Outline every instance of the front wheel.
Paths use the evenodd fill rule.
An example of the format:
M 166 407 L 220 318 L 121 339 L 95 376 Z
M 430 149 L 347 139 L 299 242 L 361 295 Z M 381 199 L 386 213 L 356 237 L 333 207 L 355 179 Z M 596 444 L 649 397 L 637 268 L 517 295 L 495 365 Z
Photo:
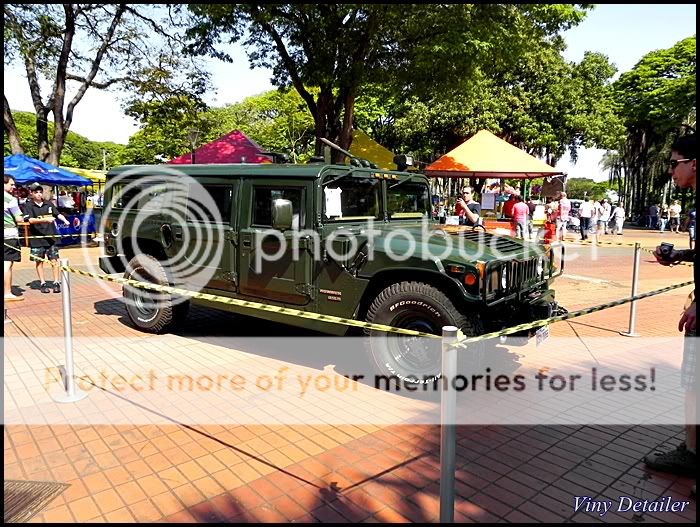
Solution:
M 164 292 L 160 292 L 124 284 L 123 290 L 128 316 L 134 325 L 144 331 L 151 333 L 164 333 L 183 322 L 187 315 L 189 308 L 189 300 Z M 165 269 L 157 259 L 149 255 L 141 254 L 131 259 L 126 268 L 124 278 L 137 281 L 167 286 L 169 283 Z
M 366 318 L 369 322 L 434 334 L 441 335 L 443 326 L 456 326 L 467 336 L 475 336 L 483 333 L 483 327 L 477 314 L 461 314 L 449 298 L 441 291 L 433 286 L 420 282 L 400 282 L 386 288 L 380 292 L 369 307 Z M 367 350 L 378 374 L 388 376 L 395 383 L 403 382 L 407 384 L 433 384 L 441 375 L 441 340 L 423 337 L 395 334 L 369 330 L 365 332 L 369 336 Z

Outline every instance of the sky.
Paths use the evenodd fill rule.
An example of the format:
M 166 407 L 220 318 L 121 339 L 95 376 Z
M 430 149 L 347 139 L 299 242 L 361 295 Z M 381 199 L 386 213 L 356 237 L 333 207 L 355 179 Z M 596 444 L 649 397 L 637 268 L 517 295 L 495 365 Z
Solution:
M 647 53 L 654 50 L 669 48 L 677 42 L 696 33 L 696 6 L 692 4 L 598 4 L 581 23 L 563 34 L 567 44 L 564 56 L 567 60 L 579 62 L 586 51 L 603 52 L 618 69 L 618 74 L 629 70 Z M 136 122 L 123 114 L 118 98 L 113 93 L 90 89 L 76 108 L 71 130 L 96 141 L 112 141 L 124 144 L 137 129 Z M 220 106 L 241 101 L 245 97 L 261 93 L 271 89 L 269 69 L 250 69 L 244 50 L 240 45 L 234 45 L 230 51 L 235 63 L 229 64 L 208 58 L 213 84 L 218 90 L 205 100 L 210 105 Z M 567 154 L 556 166 L 572 177 L 588 177 L 600 181 L 607 180 L 607 174 L 601 172 L 598 163 L 603 151 L 595 149 L 580 149 L 577 163 L 572 165 Z M 9 68 L 4 68 L 4 92 L 13 110 L 33 111 L 29 90 L 22 70 L 17 67 Z M 75 83 L 69 83 L 69 97 L 75 92 Z

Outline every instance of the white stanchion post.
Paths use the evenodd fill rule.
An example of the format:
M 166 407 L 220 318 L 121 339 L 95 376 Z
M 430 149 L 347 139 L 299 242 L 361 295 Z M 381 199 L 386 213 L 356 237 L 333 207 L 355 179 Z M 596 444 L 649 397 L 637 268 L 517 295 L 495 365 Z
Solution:
M 632 297 L 636 297 L 637 293 L 641 249 L 640 243 L 635 243 L 634 252 L 634 262 L 632 282 Z M 633 300 L 630 304 L 629 328 L 627 332 L 620 332 L 621 336 L 638 337 L 640 334 L 635 333 L 636 311 L 636 300 Z
M 64 329 L 65 359 L 65 367 L 59 367 L 63 378 L 65 393 L 58 394 L 53 397 L 55 401 L 65 403 L 76 402 L 85 398 L 88 394 L 76 388 L 74 376 L 74 368 L 72 340 L 72 316 L 70 292 L 70 285 L 69 272 L 61 268 L 61 278 L 62 300 Z M 63 268 L 68 266 L 68 259 L 60 259 L 60 264 Z
M 457 356 L 458 350 L 451 345 L 457 342 L 458 328 L 453 326 L 443 326 L 442 331 L 442 376 L 441 380 L 443 384 L 441 392 L 441 437 L 440 460 L 440 523 L 454 523 L 455 485 L 456 457 L 456 392 L 453 385 L 457 372 Z

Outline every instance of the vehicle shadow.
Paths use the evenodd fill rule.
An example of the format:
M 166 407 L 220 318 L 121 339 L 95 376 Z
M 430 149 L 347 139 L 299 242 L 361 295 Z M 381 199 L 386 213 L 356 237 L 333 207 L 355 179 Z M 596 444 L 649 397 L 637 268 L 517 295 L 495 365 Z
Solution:
M 255 355 L 312 369 L 327 374 L 335 374 L 354 380 L 363 385 L 419 401 L 438 403 L 442 394 L 438 383 L 423 384 L 417 389 L 388 375 L 377 375 L 369 352 L 371 338 L 352 328 L 347 336 L 332 336 L 307 329 L 267 320 L 193 305 L 186 320 L 172 334 L 206 344 Z M 510 375 L 520 367 L 519 355 L 511 350 L 497 339 L 491 339 L 459 349 L 456 375 L 469 378 L 473 375 L 500 374 Z M 126 312 L 126 308 L 120 298 L 95 302 L 96 314 L 117 316 L 120 323 L 135 329 Z M 441 350 L 441 339 L 425 339 L 420 343 L 439 363 Z

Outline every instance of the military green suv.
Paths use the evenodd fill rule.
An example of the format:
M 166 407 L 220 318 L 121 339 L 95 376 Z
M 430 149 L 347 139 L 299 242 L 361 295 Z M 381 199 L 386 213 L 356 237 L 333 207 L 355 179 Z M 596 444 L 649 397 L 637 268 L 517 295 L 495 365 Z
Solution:
M 261 164 L 126 166 L 109 171 L 103 217 L 104 256 L 100 258 L 100 268 L 107 273 L 124 273 L 125 277 L 197 291 L 436 334 L 446 325 L 458 326 L 466 335 L 476 335 L 527 321 L 550 317 L 557 307 L 550 283 L 562 271 L 563 257 L 557 268 L 553 248 L 470 228 L 448 234 L 433 218 L 427 177 L 414 173 L 379 170 L 364 166 L 313 163 L 305 165 Z M 123 287 L 129 319 L 142 331 L 158 333 L 176 328 L 186 315 L 190 302 L 303 327 L 334 335 L 353 334 L 348 326 L 219 303 L 200 298 L 191 299 L 127 286 Z M 365 331 L 369 356 L 380 374 L 396 375 L 408 382 L 429 382 L 440 374 L 440 355 L 412 337 Z

